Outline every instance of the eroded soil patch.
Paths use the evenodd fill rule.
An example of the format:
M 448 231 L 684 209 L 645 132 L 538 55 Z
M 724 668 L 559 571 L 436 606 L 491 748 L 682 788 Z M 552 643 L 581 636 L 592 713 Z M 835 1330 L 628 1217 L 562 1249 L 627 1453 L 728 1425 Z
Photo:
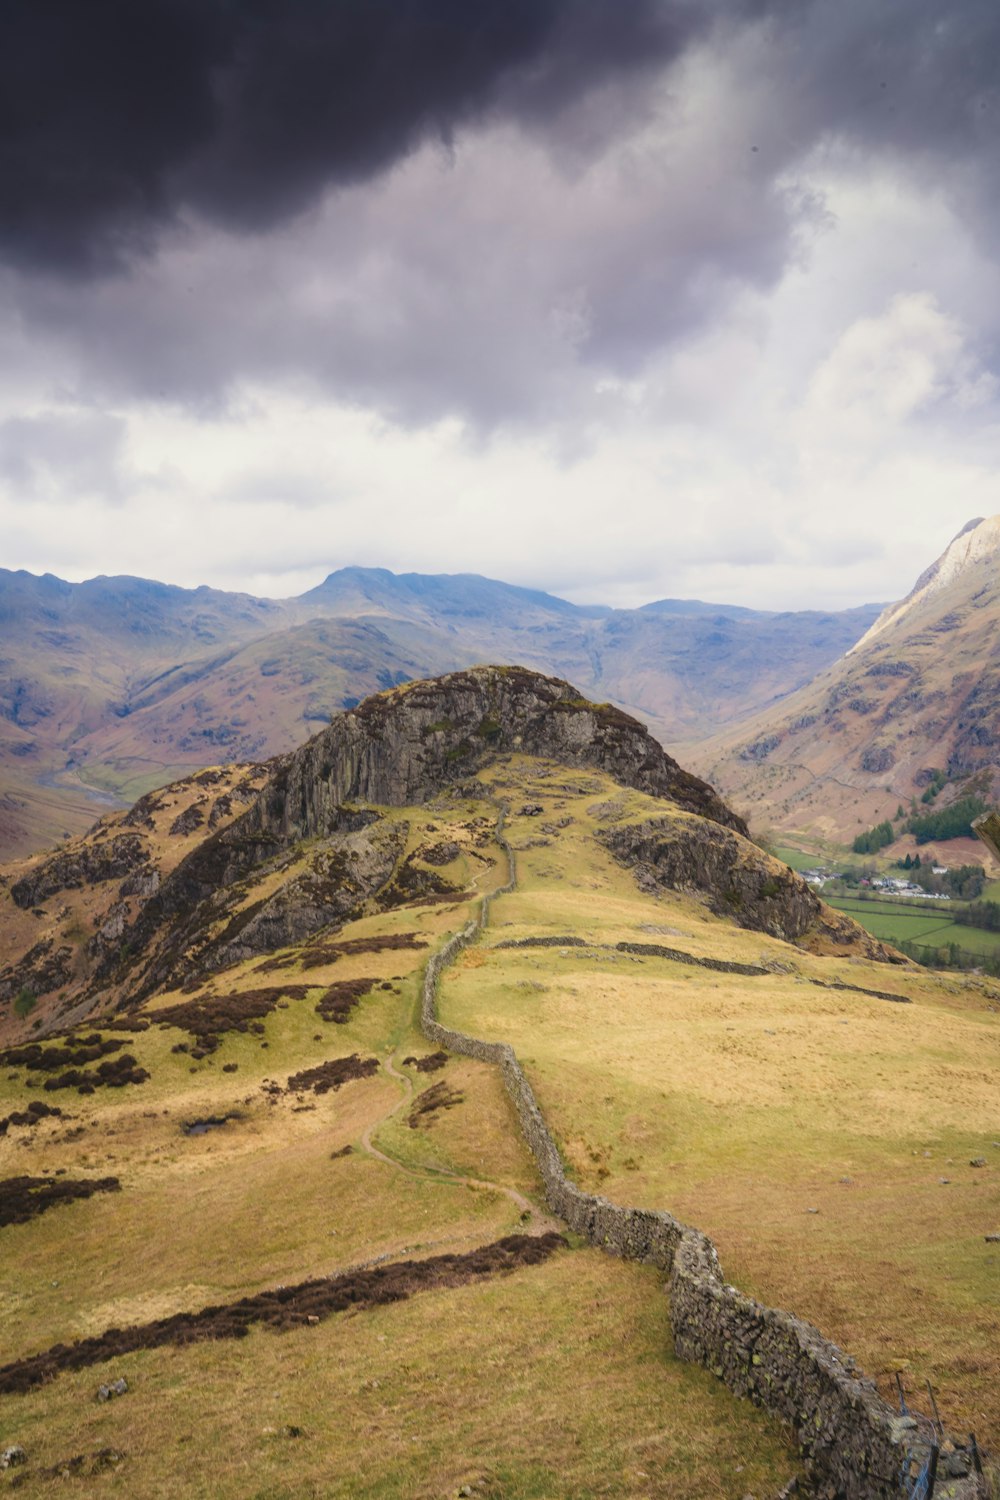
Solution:
M 362 1310 L 402 1300 L 425 1290 L 454 1287 L 481 1278 L 539 1264 L 567 1243 L 561 1235 L 551 1232 L 535 1237 L 514 1234 L 465 1254 L 446 1254 L 419 1261 L 408 1260 L 287 1286 L 193 1313 L 183 1313 L 122 1329 L 109 1329 L 99 1336 L 54 1346 L 41 1353 L 0 1367 L 0 1394 L 22 1394 L 54 1378 L 61 1371 L 83 1368 L 139 1350 L 216 1339 L 244 1337 L 255 1323 L 281 1332 L 317 1323 L 335 1313 L 351 1309 Z
M 98 1192 L 120 1192 L 121 1185 L 117 1176 L 98 1179 L 77 1179 L 45 1177 L 17 1176 L 0 1181 L 0 1227 L 28 1222 L 55 1205 L 89 1197 Z
M 289 1077 L 287 1087 L 289 1092 L 302 1092 L 308 1090 L 320 1095 L 339 1088 L 350 1080 L 372 1076 L 378 1069 L 378 1061 L 375 1057 L 363 1059 L 356 1053 L 348 1057 L 333 1059 Z

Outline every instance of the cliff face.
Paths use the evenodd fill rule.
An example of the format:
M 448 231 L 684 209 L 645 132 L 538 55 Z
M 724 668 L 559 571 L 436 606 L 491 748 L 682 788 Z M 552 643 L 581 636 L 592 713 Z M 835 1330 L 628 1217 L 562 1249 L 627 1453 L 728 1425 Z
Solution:
M 613 707 L 589 703 L 568 683 L 523 669 L 490 666 L 400 687 L 369 699 L 341 716 L 299 750 L 275 763 L 272 776 L 245 812 L 198 846 L 179 865 L 145 907 L 127 937 L 131 954 L 145 953 L 168 923 L 176 929 L 168 945 L 171 963 L 191 932 L 203 922 L 197 911 L 205 903 L 218 905 L 219 893 L 266 865 L 271 866 L 299 841 L 340 836 L 369 816 L 355 806 L 357 802 L 399 807 L 423 803 L 448 786 L 467 784 L 498 753 L 517 751 L 602 770 L 624 785 L 670 799 L 684 809 L 743 834 L 746 827 L 707 784 L 683 770 L 638 722 Z M 146 994 L 161 981 L 168 965 L 155 961 L 140 988 Z M 110 959 L 99 972 L 99 980 L 110 980 L 116 968 Z
M 497 753 L 516 751 L 603 770 L 623 785 L 670 799 L 686 810 L 746 834 L 745 824 L 704 781 L 684 771 L 638 722 L 614 707 L 587 702 L 569 683 L 520 668 L 490 666 L 401 687 L 368 700 L 342 716 L 285 761 L 253 809 L 223 837 L 230 841 L 253 834 L 286 839 L 326 835 L 335 824 L 341 804 L 363 801 L 399 806 L 423 802 L 448 785 L 467 781 Z
M 656 885 L 700 891 L 719 914 L 794 942 L 822 925 L 818 903 L 803 881 L 748 842 L 745 826 L 708 785 L 681 769 L 640 724 L 615 708 L 587 702 L 566 682 L 517 668 L 483 667 L 381 693 L 342 715 L 299 751 L 263 766 L 211 770 L 142 799 L 128 814 L 110 815 L 75 844 L 8 876 L 11 948 L 24 957 L 0 975 L 0 1001 L 28 987 L 35 996 L 60 990 L 62 1005 L 133 1004 L 150 995 L 337 927 L 367 904 L 450 898 L 456 889 L 406 849 L 407 819 L 387 809 L 416 807 L 453 786 L 476 794 L 476 776 L 504 753 L 534 756 L 572 768 L 586 768 L 659 800 L 664 818 L 608 837 L 615 854 Z
M 668 817 L 610 828 L 597 835 L 621 863 L 633 869 L 643 888 L 687 891 L 705 897 L 710 910 L 744 928 L 758 931 L 820 952 L 835 953 L 842 949 L 879 962 L 905 963 L 900 953 L 873 938 L 819 900 L 802 876 L 729 829 L 708 822 Z

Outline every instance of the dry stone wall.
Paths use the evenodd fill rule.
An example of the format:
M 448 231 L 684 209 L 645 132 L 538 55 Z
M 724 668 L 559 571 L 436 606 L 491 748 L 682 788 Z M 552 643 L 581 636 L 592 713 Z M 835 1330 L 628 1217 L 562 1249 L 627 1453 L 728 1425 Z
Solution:
M 714 1245 L 706 1235 L 677 1221 L 669 1213 L 618 1205 L 600 1196 L 583 1192 L 568 1179 L 557 1147 L 519 1061 L 510 1045 L 476 1038 L 442 1024 L 436 1015 L 440 975 L 486 926 L 493 901 L 516 888 L 515 856 L 503 836 L 501 818 L 496 836 L 509 861 L 508 883 L 483 899 L 479 915 L 432 956 L 425 969 L 422 994 L 422 1027 L 430 1042 L 498 1066 L 542 1178 L 549 1207 L 575 1231 L 612 1254 L 656 1266 L 666 1274 L 676 1355 L 707 1367 L 734 1392 L 774 1412 L 793 1427 L 819 1496 L 826 1500 L 892 1500 L 909 1491 L 906 1481 L 926 1458 L 932 1434 L 924 1420 L 898 1414 L 881 1399 L 873 1383 L 856 1372 L 854 1362 L 809 1324 L 787 1313 L 764 1306 L 725 1282 Z M 937 1493 L 970 1500 L 977 1494 L 975 1479 L 956 1479 Z

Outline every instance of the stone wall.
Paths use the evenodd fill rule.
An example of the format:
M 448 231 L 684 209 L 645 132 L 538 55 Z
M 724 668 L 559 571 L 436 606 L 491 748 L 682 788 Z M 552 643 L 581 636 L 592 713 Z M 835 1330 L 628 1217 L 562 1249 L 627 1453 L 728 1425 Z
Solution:
M 515 855 L 502 835 L 502 817 L 496 835 L 509 860 L 508 882 L 483 900 L 479 915 L 432 956 L 425 968 L 422 995 L 422 1027 L 430 1042 L 498 1066 L 542 1178 L 549 1208 L 590 1242 L 618 1256 L 654 1265 L 666 1274 L 676 1355 L 707 1367 L 734 1392 L 774 1412 L 793 1427 L 819 1496 L 835 1500 L 885 1500 L 902 1495 L 904 1477 L 925 1459 L 932 1433 L 925 1421 L 899 1415 L 881 1399 L 872 1381 L 856 1373 L 854 1362 L 804 1320 L 756 1302 L 725 1282 L 714 1245 L 704 1234 L 677 1221 L 669 1213 L 617 1205 L 598 1195 L 584 1193 L 568 1179 L 557 1147 L 515 1053 L 508 1044 L 474 1038 L 442 1024 L 436 1016 L 440 975 L 486 926 L 494 899 L 516 888 Z M 969 1500 L 977 1493 L 975 1480 L 951 1477 L 938 1493 Z M 960 1451 L 949 1461 L 959 1470 L 965 1463 Z

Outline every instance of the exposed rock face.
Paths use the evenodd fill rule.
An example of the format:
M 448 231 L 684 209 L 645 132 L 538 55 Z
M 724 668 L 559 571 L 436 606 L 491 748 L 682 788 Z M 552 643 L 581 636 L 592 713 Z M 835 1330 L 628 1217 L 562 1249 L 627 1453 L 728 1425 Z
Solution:
M 39 941 L 19 961 L 0 970 L 0 1001 L 11 1000 L 22 988 L 26 988 L 35 996 L 48 994 L 69 982 L 73 972 L 73 954 L 71 948 L 65 945 L 57 946 L 51 938 Z
M 37 906 L 48 897 L 61 891 L 129 875 L 149 859 L 141 837 L 134 834 L 119 834 L 103 843 L 87 845 L 71 853 L 55 853 L 11 887 L 11 895 L 16 904 L 25 909 Z
M 265 902 L 236 914 L 209 954 L 196 935 L 225 913 L 227 889 L 263 866 L 275 867 L 303 840 L 341 838 L 376 821 L 374 813 L 354 806 L 359 802 L 401 806 L 422 803 L 450 785 L 467 784 L 479 768 L 503 751 L 518 751 L 578 766 L 599 768 L 624 784 L 663 797 L 718 824 L 745 834 L 745 826 L 707 784 L 682 770 L 638 722 L 610 706 L 587 703 L 568 683 L 519 668 L 485 667 L 387 691 L 344 713 L 300 750 L 274 763 L 274 774 L 242 815 L 201 842 L 164 881 L 125 936 L 130 954 L 146 954 L 159 947 L 135 995 L 149 994 L 193 946 L 201 947 L 199 965 L 211 967 L 297 940 L 338 919 L 391 875 L 378 859 L 379 840 L 372 835 L 363 841 L 372 870 L 364 877 L 356 855 L 339 888 L 318 870 L 289 884 Z M 107 982 L 114 966 L 110 960 L 97 978 Z
M 391 878 L 406 844 L 406 825 L 389 828 L 336 835 L 334 848 L 324 850 L 307 873 L 292 879 L 272 895 L 237 915 L 203 959 L 206 967 L 216 969 L 275 949 L 304 942 L 307 938 L 331 924 L 343 922 L 369 896 L 382 889 Z
M 597 836 L 622 863 L 636 869 L 644 884 L 706 895 L 710 909 L 746 928 L 762 931 L 787 941 L 796 941 L 815 923 L 822 905 L 803 879 L 735 834 L 707 823 L 676 819 L 659 819 L 602 830 Z
M 287 759 L 255 805 L 223 838 L 269 835 L 282 839 L 323 835 L 335 823 L 340 805 L 357 801 L 401 805 L 423 802 L 449 784 L 465 781 L 497 753 L 516 750 L 569 764 L 599 768 L 624 785 L 675 801 L 680 807 L 745 834 L 745 824 L 705 782 L 681 769 L 640 723 L 614 707 L 587 702 L 569 683 L 516 667 L 483 667 L 404 687 L 375 697 L 336 718 L 328 728 Z
M 831 948 L 849 944 L 857 953 L 860 937 L 866 957 L 889 962 L 906 962 L 900 954 L 871 938 L 866 946 L 858 928 L 824 905 L 801 876 L 736 833 L 709 822 L 675 818 L 664 818 L 606 828 L 596 835 L 623 864 L 635 869 L 639 881 L 647 887 L 689 891 L 705 896 L 711 910 L 745 928 L 764 932 L 786 941 L 799 943 L 811 938 Z
M 134 996 L 140 999 L 165 984 L 205 974 L 288 945 L 301 943 L 318 931 L 343 922 L 392 879 L 406 844 L 407 824 L 389 824 L 370 812 L 354 820 L 359 826 L 337 830 L 315 848 L 304 870 L 301 865 L 268 895 L 246 906 L 244 885 L 226 877 L 228 867 L 214 857 L 223 851 L 213 847 L 206 862 L 192 855 L 165 882 L 161 894 L 148 902 L 127 935 L 129 954 L 139 956 L 139 967 L 128 961 Z M 261 853 L 273 874 L 289 862 L 289 855 L 270 844 L 240 846 Z M 111 954 L 98 979 L 120 979 L 124 971 L 116 954 Z M 222 877 L 216 887 L 208 885 L 205 871 L 218 870 Z

